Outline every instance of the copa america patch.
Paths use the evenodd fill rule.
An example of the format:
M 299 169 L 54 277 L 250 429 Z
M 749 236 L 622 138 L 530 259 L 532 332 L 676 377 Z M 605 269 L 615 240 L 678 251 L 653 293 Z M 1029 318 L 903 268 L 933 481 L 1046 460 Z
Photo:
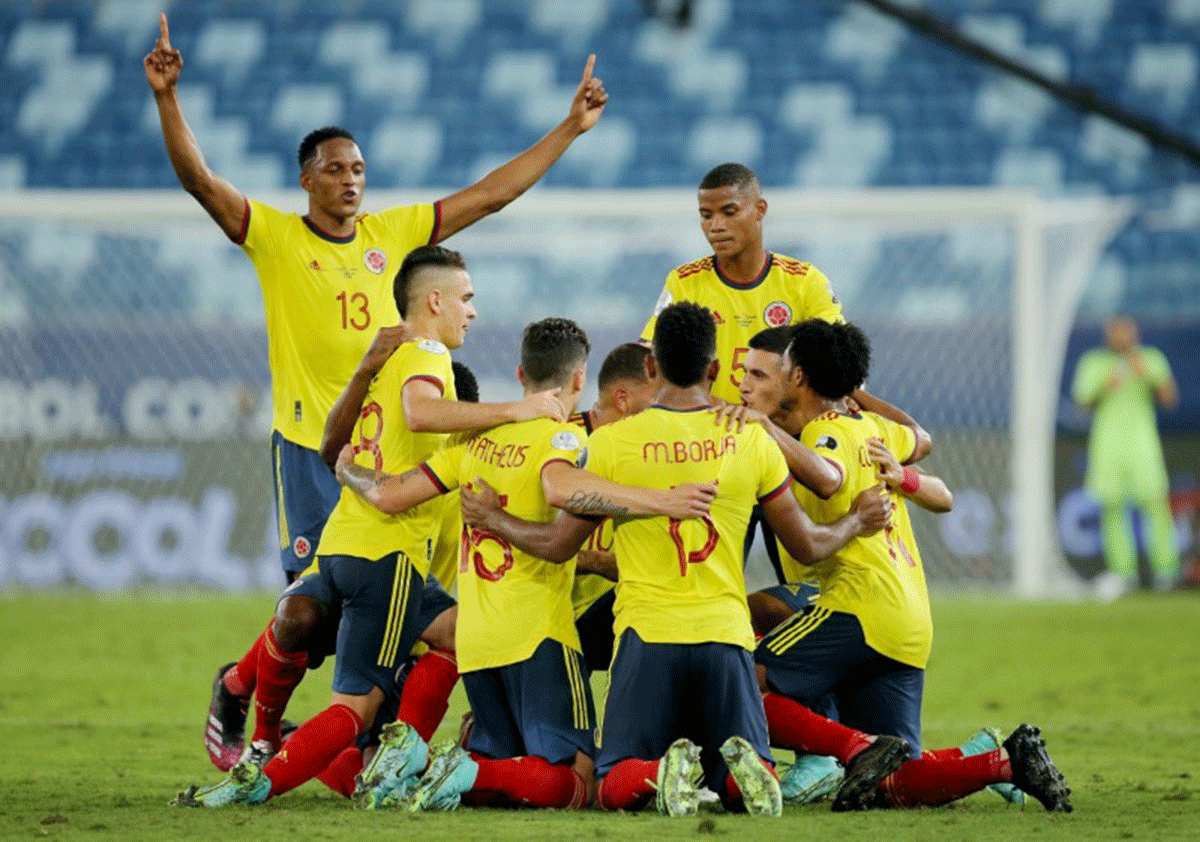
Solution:
M 425 339 L 418 343 L 418 349 L 436 354 L 443 354 L 447 353 L 447 348 L 441 343 L 435 340 Z
M 575 433 L 568 431 L 561 431 L 553 435 L 551 442 L 552 448 L 562 450 L 577 450 L 580 446 L 580 441 Z
M 824 448 L 832 450 L 836 450 L 838 446 L 838 443 L 836 439 L 829 435 L 821 435 L 815 442 L 814 448 Z
M 774 301 L 767 305 L 764 311 L 763 316 L 764 320 L 769 326 L 774 327 L 784 326 L 790 324 L 792 317 L 792 309 L 785 301 Z
M 655 305 L 654 314 L 656 317 L 664 309 L 672 303 L 673 297 L 669 289 L 664 288 Z
M 310 541 L 304 536 L 297 536 L 294 541 L 292 547 L 294 555 L 298 558 L 305 558 L 312 552 L 312 546 Z
M 379 249 L 371 248 L 364 253 L 363 260 L 364 264 L 369 270 L 375 274 L 382 274 L 386 268 L 388 263 L 388 259 L 386 253 Z

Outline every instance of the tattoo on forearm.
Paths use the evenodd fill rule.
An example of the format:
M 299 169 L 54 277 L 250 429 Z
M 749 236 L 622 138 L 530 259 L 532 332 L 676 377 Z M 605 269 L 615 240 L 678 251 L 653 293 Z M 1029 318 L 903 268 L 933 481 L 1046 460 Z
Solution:
M 615 504 L 608 500 L 601 494 L 593 492 L 576 491 L 568 499 L 564 507 L 568 511 L 576 514 L 593 515 L 622 515 L 630 513 L 628 507 Z
M 380 478 L 374 470 L 355 464 L 349 464 L 342 469 L 342 474 L 346 484 L 356 493 L 364 497 L 380 485 Z

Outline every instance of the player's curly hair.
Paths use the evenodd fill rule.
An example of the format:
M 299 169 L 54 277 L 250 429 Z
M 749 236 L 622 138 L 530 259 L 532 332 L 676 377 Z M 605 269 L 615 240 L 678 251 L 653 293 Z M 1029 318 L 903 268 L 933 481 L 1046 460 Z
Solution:
M 686 388 L 701 382 L 709 365 L 714 358 L 716 347 L 716 327 L 711 311 L 695 302 L 684 301 L 668 305 L 658 314 L 652 344 L 654 357 L 660 371 L 667 381 L 676 386 Z
M 457 400 L 462 402 L 479 403 L 479 389 L 477 380 L 472 370 L 463 363 L 456 360 L 451 363 L 454 377 L 455 392 Z
M 327 126 L 314 130 L 303 138 L 300 144 L 297 157 L 300 168 L 303 171 L 309 162 L 315 158 L 318 145 L 327 140 L 338 138 L 344 138 L 356 143 L 356 139 L 348 130 L 335 126 Z
M 812 389 L 826 399 L 837 400 L 847 396 L 864 383 L 869 373 L 870 357 L 870 344 L 862 330 L 851 323 L 832 323 L 819 319 L 812 319 L 793 325 L 788 353 L 793 365 L 803 370 Z
M 530 324 L 525 328 L 522 342 L 520 363 L 527 385 L 534 388 L 550 388 L 567 385 L 571 375 L 587 358 L 591 346 L 584 331 L 573 320 L 557 317 L 551 317 Z
M 651 350 L 641 343 L 624 343 L 614 348 L 607 356 L 601 366 L 598 377 L 598 388 L 602 391 L 613 382 L 620 380 L 635 380 L 644 382 L 649 378 L 644 363 Z
M 466 269 L 465 259 L 459 252 L 438 245 L 425 245 L 417 248 L 407 254 L 398 270 L 393 283 L 393 294 L 397 309 L 401 318 L 407 318 L 409 299 L 413 279 L 420 269 L 428 267 L 444 267 Z
M 761 189 L 758 178 L 755 172 L 747 166 L 737 163 L 724 163 L 713 168 L 704 177 L 699 186 L 699 190 L 715 189 L 732 186 L 740 190 L 751 190 L 759 193 Z
M 792 337 L 792 328 L 789 324 L 765 329 L 752 336 L 748 343 L 749 348 L 781 355 L 785 354 Z

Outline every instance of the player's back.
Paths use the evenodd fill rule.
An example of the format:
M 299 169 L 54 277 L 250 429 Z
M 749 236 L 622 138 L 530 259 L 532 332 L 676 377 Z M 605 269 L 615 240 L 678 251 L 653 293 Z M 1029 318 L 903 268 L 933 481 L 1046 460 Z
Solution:
M 656 407 L 598 430 L 589 443 L 589 470 L 620 483 L 665 489 L 686 483 L 717 482 L 718 492 L 708 517 L 683 521 L 665 518 L 614 518 L 614 546 L 619 572 L 616 607 L 616 634 L 631 626 L 647 642 L 687 643 L 722 642 L 753 648 L 753 638 L 746 604 L 741 547 L 754 503 L 786 489 L 788 474 L 781 452 L 757 424 L 737 433 L 725 430 L 706 407 L 680 411 Z
M 869 645 L 891 658 L 924 668 L 933 637 L 924 572 L 911 535 L 911 527 L 900 529 L 895 526 L 871 535 L 855 537 L 835 555 L 814 564 L 821 591 L 817 605 L 858 615 Z M 867 442 L 872 437 L 883 438 L 900 460 L 912 454 L 912 430 L 868 413 L 843 414 L 830 411 L 806 425 L 800 437 L 803 443 L 838 466 L 844 476 L 841 488 L 826 501 L 803 488 L 796 496 L 811 518 L 818 523 L 829 523 L 847 514 L 859 493 L 880 484 L 876 466 L 870 458 Z M 890 492 L 894 513 L 905 505 L 896 492 Z M 908 525 L 906 510 L 901 522 Z

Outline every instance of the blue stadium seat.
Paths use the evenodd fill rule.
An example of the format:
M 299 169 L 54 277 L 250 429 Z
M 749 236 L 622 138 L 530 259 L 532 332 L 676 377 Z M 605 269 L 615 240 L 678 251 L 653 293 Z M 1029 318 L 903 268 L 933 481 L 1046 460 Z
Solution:
M 371 180 L 375 185 L 398 186 L 414 186 L 426 183 L 428 174 L 441 156 L 444 131 L 439 121 L 427 118 L 413 119 L 400 119 L 384 121 L 378 125 L 363 153 L 372 170 Z
M 1134 47 L 1128 78 L 1131 99 L 1137 100 L 1148 95 L 1155 97 L 1161 104 L 1161 109 L 1174 116 L 1180 115 L 1196 87 L 1197 67 L 1197 55 L 1194 45 L 1182 43 L 1170 44 L 1140 44 Z
M 215 19 L 201 27 L 193 53 L 196 63 L 218 72 L 226 86 L 236 86 L 240 84 L 248 69 L 259 64 L 266 48 L 267 38 L 266 28 L 261 21 L 254 19 Z

